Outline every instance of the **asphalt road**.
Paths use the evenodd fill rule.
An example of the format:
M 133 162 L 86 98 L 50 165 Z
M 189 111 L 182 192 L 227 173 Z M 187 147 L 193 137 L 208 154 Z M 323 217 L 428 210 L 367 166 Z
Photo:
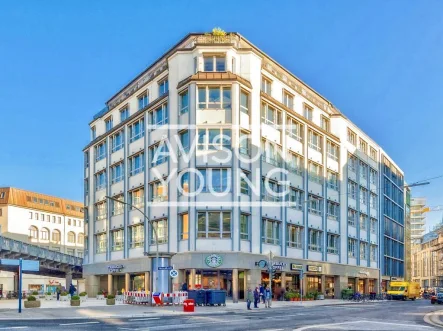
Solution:
M 423 318 L 426 313 L 439 310 L 443 310 L 443 306 L 431 305 L 428 300 L 419 300 L 415 301 L 391 301 L 383 303 L 374 303 L 340 306 L 323 306 L 307 308 L 297 307 L 273 309 L 260 308 L 249 311 L 231 312 L 224 314 L 202 315 L 182 315 L 163 317 L 153 317 L 100 319 L 32 320 L 0 320 L 0 330 L 83 330 L 126 330 L 130 331 L 153 330 L 209 330 L 213 331 L 222 330 L 271 330 L 275 331 L 292 330 L 302 331 L 307 330 L 387 330 L 418 331 L 437 330 L 439 329 L 425 323 Z

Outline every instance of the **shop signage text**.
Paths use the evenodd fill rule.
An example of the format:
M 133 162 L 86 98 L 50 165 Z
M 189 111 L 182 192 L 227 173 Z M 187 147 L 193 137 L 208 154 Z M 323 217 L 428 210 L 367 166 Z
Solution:
M 272 265 L 274 270 L 283 270 L 287 265 L 286 263 L 282 262 L 273 262 Z
M 211 254 L 205 258 L 205 261 L 206 265 L 212 268 L 216 268 L 222 265 L 223 261 L 223 258 L 219 255 L 215 254 Z
M 124 267 L 122 266 L 124 265 L 109 265 L 108 268 L 108 270 L 110 273 L 121 272 Z
M 158 270 L 171 270 L 174 268 L 171 266 L 165 266 L 161 267 L 158 267 Z
M 290 270 L 303 270 L 303 265 L 299 264 L 291 263 L 290 266 Z
M 320 266 L 311 265 L 307 265 L 307 271 L 310 272 L 322 272 L 322 267 Z

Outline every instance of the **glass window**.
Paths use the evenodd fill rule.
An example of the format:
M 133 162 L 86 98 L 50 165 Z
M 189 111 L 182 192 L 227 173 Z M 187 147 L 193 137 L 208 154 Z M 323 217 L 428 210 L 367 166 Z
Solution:
M 250 156 L 251 150 L 251 145 L 250 134 L 244 131 L 240 131 L 239 151 L 241 154 Z
M 154 110 L 149 113 L 150 124 L 152 127 L 152 129 L 158 128 L 157 127 L 168 123 L 168 105 L 169 104 L 165 103 L 160 106 Z
M 128 158 L 129 162 L 129 176 L 131 176 L 135 175 L 144 171 L 145 161 L 145 156 L 143 152 L 142 152 Z
M 112 116 L 110 117 L 105 120 L 105 124 L 106 132 L 110 131 L 112 129 L 113 125 L 113 121 Z
M 188 240 L 189 238 L 189 222 L 188 213 L 184 213 L 179 215 L 180 223 L 180 239 L 183 240 Z
M 357 212 L 354 210 L 350 208 L 348 210 L 348 224 L 355 227 L 356 226 L 357 216 Z
M 377 234 L 375 233 L 377 233 L 378 223 L 377 219 L 373 218 L 371 218 L 370 221 L 371 233 Z
M 319 230 L 309 229 L 309 241 L 308 248 L 310 249 L 308 250 L 321 252 L 322 250 L 322 232 Z
M 118 201 L 111 200 L 112 208 L 112 215 L 118 215 L 123 214 L 124 210 L 124 205 L 123 200 L 124 202 L 124 196 L 122 194 L 114 197 L 116 199 L 122 202 L 116 202 Z
M 29 229 L 29 237 L 31 237 L 33 239 L 38 239 L 38 230 L 35 226 L 31 226 Z
M 301 175 L 303 174 L 303 159 L 300 155 L 290 152 L 288 152 L 287 163 L 287 167 L 288 171 L 292 172 L 296 174 Z
M 111 175 L 111 183 L 113 184 L 122 181 L 124 177 L 124 169 L 123 162 L 121 162 L 117 164 L 110 167 Z
M 189 152 L 190 139 L 188 130 L 184 131 L 182 131 L 179 133 L 181 146 L 179 145 L 178 144 L 179 152 L 179 156 L 186 152 Z
M 208 86 L 204 87 L 198 87 L 198 105 L 199 109 L 231 109 L 231 86 Z
M 150 184 L 150 193 L 151 201 L 154 202 L 160 202 L 167 201 L 168 199 L 168 185 L 164 182 L 160 181 L 156 181 Z
M 198 212 L 197 219 L 197 229 L 199 238 L 231 238 L 231 212 Z
M 248 93 L 243 90 L 241 90 L 240 99 L 240 111 L 244 113 L 249 115 L 249 93 Z
M 94 125 L 91 129 L 91 139 L 92 141 L 96 139 L 97 135 L 96 137 L 96 128 Z
M 327 117 L 323 116 L 321 116 L 321 125 L 322 129 L 328 132 L 330 132 L 330 121 Z
M 133 226 L 129 228 L 130 230 L 130 236 L 131 240 L 130 245 L 131 248 L 136 248 L 143 247 L 144 241 L 144 225 L 142 224 L 138 224 L 140 225 Z
M 103 171 L 95 175 L 96 183 L 96 191 L 104 189 L 106 186 L 106 171 Z
M 111 232 L 112 244 L 112 251 L 119 251 L 123 250 L 124 242 L 124 230 L 122 229 L 119 230 Z
M 262 140 L 261 153 L 262 151 L 262 161 L 264 161 L 268 163 L 278 167 L 281 166 L 282 158 L 281 159 L 282 148 L 276 144 L 268 140 Z
M 164 244 L 168 242 L 168 223 L 167 219 L 161 219 L 159 220 L 154 220 L 153 225 L 153 229 L 151 225 L 151 245 L 157 244 L 156 243 L 156 237 L 154 232 L 158 233 L 157 234 L 159 244 Z
M 317 215 L 321 215 L 322 213 L 322 198 L 309 194 L 308 197 L 308 211 L 313 214 Z
M 339 175 L 336 173 L 329 170 L 328 169 L 327 176 L 327 187 L 338 191 L 339 189 Z
M 67 241 L 68 243 L 72 243 L 75 244 L 76 240 L 76 238 L 75 233 L 71 231 L 72 232 L 68 232 L 68 237 Z
M 189 172 L 184 172 L 183 174 L 179 174 L 180 178 L 180 187 L 181 191 L 179 190 L 179 195 L 183 194 L 184 193 L 189 193 Z M 182 191 L 184 192 L 182 193 L 181 190 Z
M 264 77 L 262 77 L 262 79 L 261 90 L 265 93 L 269 95 L 271 95 L 271 88 L 272 84 L 271 80 L 268 79 Z
M 226 63 L 225 65 L 226 60 L 225 56 L 215 55 L 216 56 L 209 55 L 208 56 L 204 56 L 204 71 L 207 72 L 222 72 L 226 71 Z
M 102 234 L 100 234 L 96 235 L 96 253 L 103 253 L 107 251 L 107 245 L 106 234 L 104 233 Z
M 288 247 L 295 248 L 300 248 L 300 250 L 303 246 L 302 244 L 303 242 L 303 228 L 300 226 L 289 224 L 287 226 L 288 239 L 287 243 Z
M 329 234 L 327 236 L 327 252 L 333 254 L 338 254 L 339 252 L 339 243 L 340 245 L 339 239 L 339 235 Z
M 320 151 L 322 150 L 321 145 L 322 138 L 321 137 L 319 134 L 313 131 L 309 130 L 308 133 L 308 146 L 315 150 Z
M 249 221 L 250 215 L 242 213 L 240 216 L 240 239 L 243 240 L 250 240 L 249 233 Z
M 147 92 L 138 97 L 138 109 L 140 110 L 144 108 L 149 104 L 149 100 Z
M 130 204 L 138 208 L 140 208 L 144 206 L 144 198 L 145 200 L 144 192 L 144 188 L 140 188 L 129 192 L 129 200 L 130 198 L 129 204 Z
M 291 117 L 289 115 L 287 118 L 287 124 L 286 131 L 289 136 L 299 141 L 302 141 L 303 131 L 302 133 L 303 127 L 303 125 Z
M 365 260 L 367 259 L 368 251 L 367 253 L 368 248 L 368 244 L 364 242 L 360 242 L 360 258 L 361 260 Z
M 360 214 L 360 229 L 363 230 L 367 230 L 368 223 L 368 219 L 367 215 L 363 214 Z
M 280 230 L 281 222 L 274 220 L 267 219 L 263 219 L 262 222 L 262 235 L 263 233 L 262 242 L 264 243 L 276 245 L 280 245 Z
M 348 180 L 348 194 L 349 198 L 356 199 L 357 197 L 357 184 L 355 182 Z
M 292 209 L 293 208 L 301 210 L 302 208 L 302 203 L 303 195 L 304 195 L 303 191 L 290 187 L 289 201 L 289 205 Z
M 129 107 L 127 106 L 123 107 L 125 108 L 120 109 L 120 122 L 122 122 L 126 120 L 129 116 Z
M 139 139 L 144 136 L 145 130 L 144 120 L 143 118 L 129 125 L 129 130 L 130 142 L 132 142 Z
M 280 195 L 281 189 L 281 185 L 274 181 L 272 181 L 267 178 L 263 177 L 262 180 L 262 199 L 263 201 L 274 202 L 279 202 L 281 198 Z
M 321 166 L 315 163 L 311 162 L 309 162 L 308 165 L 308 179 L 312 181 L 317 183 L 322 184 L 323 178 L 323 171 Z
M 370 158 L 375 161 L 377 162 L 377 151 L 373 148 L 371 146 L 370 151 Z
M 334 219 L 337 220 L 339 219 L 340 211 L 340 205 L 337 203 L 331 201 L 327 201 L 327 214 L 328 218 Z
M 40 239 L 43 240 L 49 240 L 49 230 L 47 228 L 43 228 L 40 233 Z
M 359 143 L 359 150 L 366 154 L 367 154 L 367 148 L 368 150 L 367 146 L 368 148 L 367 142 L 360 138 Z
M 339 153 L 339 149 L 338 145 L 335 144 L 329 141 L 327 141 L 327 156 L 336 161 L 338 161 Z
M 250 175 L 248 172 L 242 171 L 241 170 L 240 177 L 240 189 L 241 193 L 246 195 L 250 195 L 250 187 L 248 181 L 250 181 Z
M 188 89 L 187 89 L 179 93 L 179 114 L 184 114 L 188 112 L 189 110 L 189 93 Z
M 367 204 L 368 196 L 368 190 L 362 187 L 360 187 L 360 203 L 365 205 Z
M 104 159 L 106 156 L 106 142 L 103 142 L 96 146 L 95 147 L 96 161 L 98 161 Z
M 118 132 L 112 136 L 111 137 L 111 151 L 112 153 L 117 151 L 123 148 L 124 143 L 123 132 L 124 131 L 120 131 Z
M 304 117 L 310 121 L 314 120 L 313 119 L 313 108 L 312 108 L 309 106 L 305 104 L 304 107 Z
M 262 103 L 262 107 L 261 112 L 262 123 L 272 126 L 279 130 L 280 128 L 281 122 L 282 124 L 281 112 L 277 110 L 271 106 L 266 103 Z
M 283 91 L 283 104 L 287 107 L 291 109 L 293 109 L 293 95 L 292 95 L 285 91 Z
M 198 140 L 197 144 L 198 146 L 198 150 L 214 150 L 231 149 L 231 129 L 211 129 L 208 128 L 204 129 L 198 129 Z
M 52 241 L 56 243 L 60 243 L 61 239 L 61 234 L 59 230 L 54 230 L 52 233 Z
M 352 130 L 348 128 L 347 133 L 347 137 L 348 143 L 349 141 L 352 145 L 356 146 L 357 142 L 357 137 L 356 133 L 352 131 Z
M 166 80 L 168 79 L 164 80 L 158 83 L 159 87 L 159 96 L 161 96 L 167 93 L 168 91 L 168 80 Z
M 355 258 L 356 256 L 356 250 L 357 240 L 350 238 L 348 238 L 348 256 L 351 257 Z
M 167 161 L 169 156 L 168 148 L 166 144 L 163 142 L 161 143 L 156 145 L 152 147 L 150 147 L 150 154 L 151 166 L 156 166 L 161 164 Z

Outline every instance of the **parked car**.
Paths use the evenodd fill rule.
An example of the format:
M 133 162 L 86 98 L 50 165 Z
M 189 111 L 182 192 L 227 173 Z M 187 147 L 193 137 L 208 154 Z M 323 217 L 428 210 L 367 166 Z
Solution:
M 437 288 L 434 295 L 431 296 L 431 304 L 436 304 L 434 303 L 441 304 L 443 303 L 443 288 Z

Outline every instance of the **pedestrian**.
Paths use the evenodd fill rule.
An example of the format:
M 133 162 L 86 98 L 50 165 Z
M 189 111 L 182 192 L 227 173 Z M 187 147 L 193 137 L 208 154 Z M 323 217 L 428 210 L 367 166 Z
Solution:
M 71 296 L 72 297 L 76 291 L 76 289 L 72 283 L 71 282 L 69 289 L 69 293 Z
M 248 287 L 246 296 L 247 304 L 247 308 L 248 310 L 252 310 L 250 306 L 251 306 L 251 303 L 254 298 L 254 295 L 250 287 Z
M 279 301 L 283 301 L 284 299 L 285 292 L 286 292 L 284 287 L 281 287 L 280 294 L 280 296 Z
M 59 285 L 56 290 L 57 297 L 57 301 L 59 301 L 61 292 L 61 289 Z
M 259 308 L 258 305 L 258 304 L 260 300 L 260 294 L 259 289 L 257 286 L 254 291 L 254 308 Z
M 271 292 L 269 288 L 266 288 L 264 293 L 265 301 L 265 308 L 271 308 L 272 296 Z
M 182 285 L 182 291 L 188 291 L 188 287 L 186 282 L 185 281 Z
M 264 294 L 265 290 L 262 284 L 259 284 L 260 294 L 261 299 L 263 302 L 264 303 L 265 303 L 265 299 Z

